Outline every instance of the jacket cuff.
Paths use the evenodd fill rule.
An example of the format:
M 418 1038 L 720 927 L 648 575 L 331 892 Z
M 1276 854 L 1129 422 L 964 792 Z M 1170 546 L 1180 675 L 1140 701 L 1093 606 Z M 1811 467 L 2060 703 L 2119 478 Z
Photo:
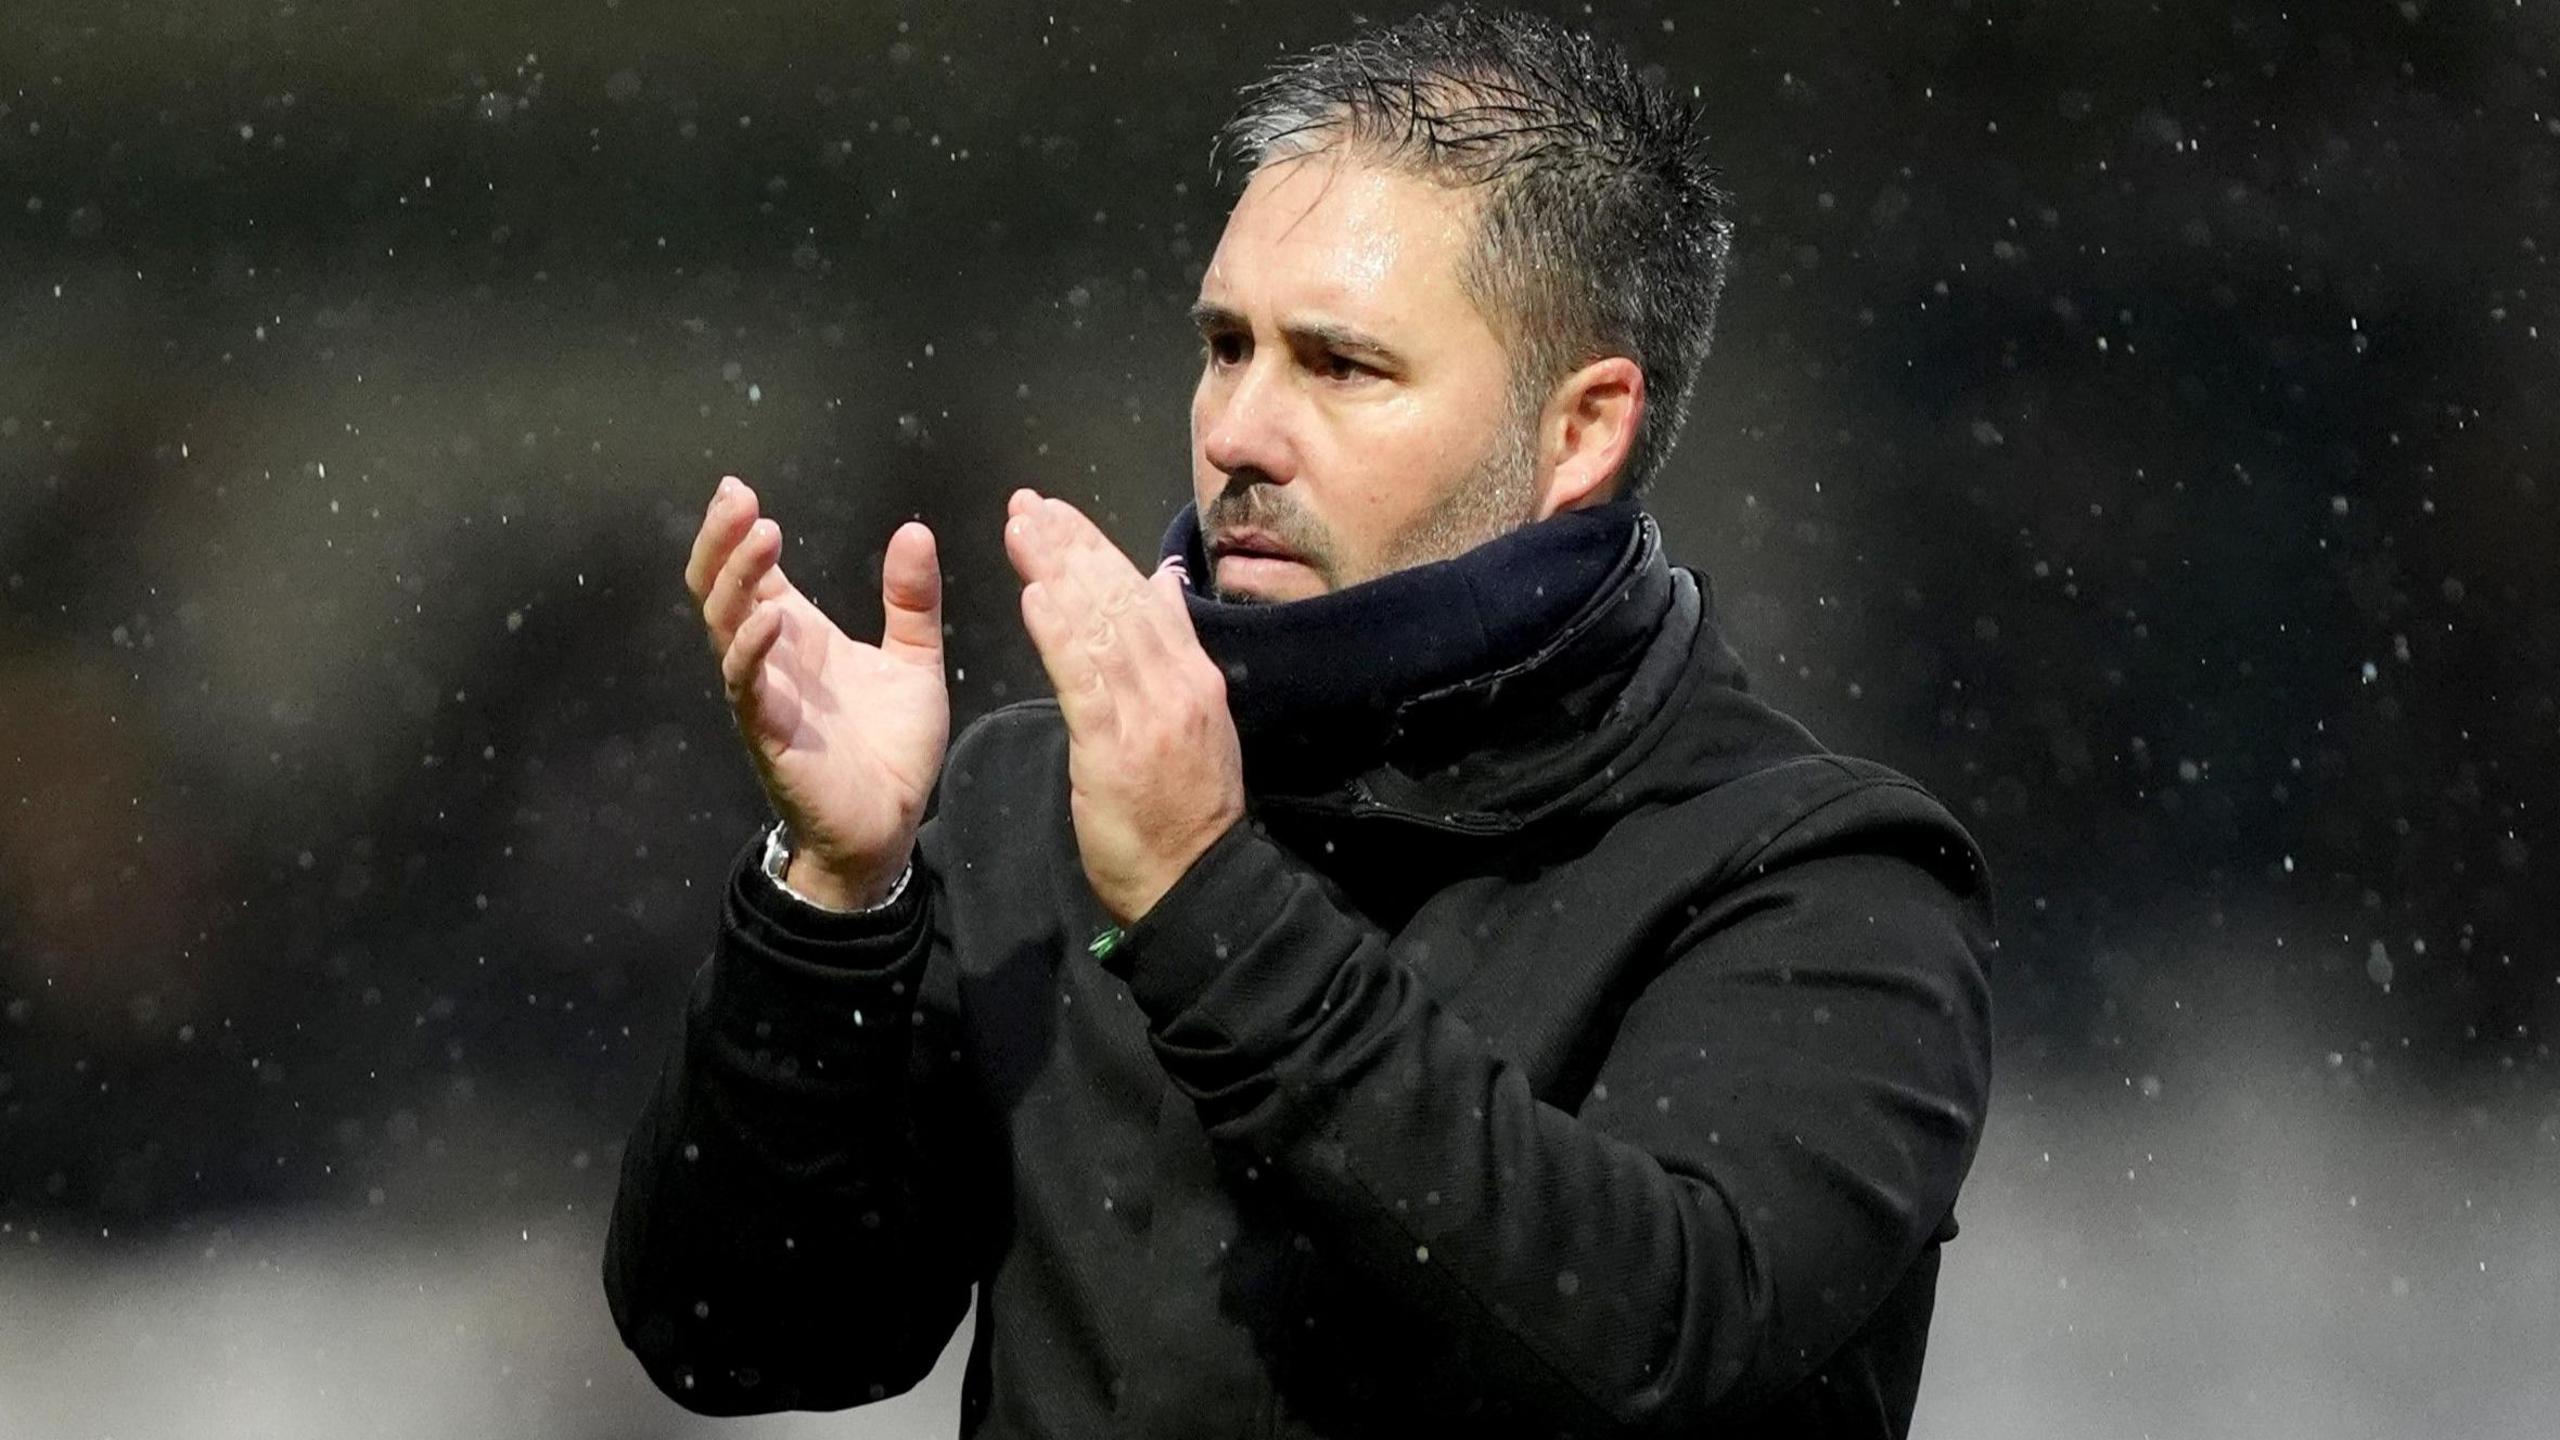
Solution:
M 761 833 L 732 868 L 725 907 L 731 927 L 766 950 L 813 964 L 867 969 L 894 963 L 923 925 L 926 908 L 914 858 L 889 899 L 863 910 L 841 911 L 812 903 L 769 878 L 764 861 L 769 842 Z
M 1346 952 L 1318 933 L 1324 916 L 1340 917 L 1290 855 L 1245 818 L 1230 826 L 1156 904 L 1128 927 L 1102 964 L 1129 984 L 1133 998 L 1161 1031 L 1194 1006 L 1208 1005 L 1219 1028 L 1237 1039 L 1267 1033 L 1328 987 Z
M 804 1066 L 837 1064 L 879 1044 L 884 1034 L 905 1041 L 931 949 L 925 884 L 912 884 L 895 904 L 870 913 L 838 913 L 807 905 L 775 890 L 760 872 L 761 837 L 744 849 L 732 871 L 721 926 L 721 941 L 710 971 L 709 1020 L 747 1052 L 797 1058 Z
M 820 903 L 789 884 L 785 875 L 793 849 L 785 821 L 776 819 L 766 833 L 760 865 L 761 871 L 774 888 L 811 908 L 832 913 L 871 914 L 886 910 L 897 901 L 906 889 L 914 870 L 912 851 L 886 896 L 877 902 L 847 910 Z

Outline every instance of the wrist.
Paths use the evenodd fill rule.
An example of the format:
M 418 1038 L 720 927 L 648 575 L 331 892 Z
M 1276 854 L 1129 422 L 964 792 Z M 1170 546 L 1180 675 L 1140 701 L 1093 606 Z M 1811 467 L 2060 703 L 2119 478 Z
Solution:
M 888 901 L 904 871 L 904 863 L 882 871 L 848 873 L 837 871 L 806 850 L 792 853 L 784 869 L 783 881 L 790 889 L 825 908 L 848 911 L 874 908 Z
M 793 898 L 820 909 L 843 913 L 856 913 L 885 907 L 902 893 L 911 875 L 911 858 L 903 853 L 897 864 L 888 868 L 867 867 L 850 869 L 828 863 L 822 856 L 795 845 L 786 823 L 776 822 L 767 834 L 762 870 L 768 879 Z

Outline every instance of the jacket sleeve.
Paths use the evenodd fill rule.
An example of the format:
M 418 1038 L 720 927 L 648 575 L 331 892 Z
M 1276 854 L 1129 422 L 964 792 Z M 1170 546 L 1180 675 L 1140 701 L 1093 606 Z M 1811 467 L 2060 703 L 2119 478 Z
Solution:
M 742 853 L 728 877 L 713 955 L 694 977 L 680 1044 L 627 1144 L 607 1241 L 604 1286 L 620 1334 L 660 1389 L 688 1409 L 714 1416 L 854 1406 L 905 1392 L 929 1373 L 968 1307 L 989 1184 L 971 1171 L 978 1128 L 963 1109 L 956 1008 L 933 857 L 941 826 L 927 822 L 906 892 L 873 912 L 831 913 L 792 899 L 760 874 L 761 836 Z
M 1375 927 L 1336 904 L 1303 862 L 1243 821 L 1224 835 L 1115 951 L 1168 1073 L 1195 1101 L 1210 1137 L 1268 1159 L 1318 1246 L 1393 1303 L 1417 1352 L 1380 1361 L 1442 1371 L 1459 1354 L 1485 1395 L 1554 1434 L 1689 1435 L 1750 1412 L 1807 1377 L 1865 1322 L 1948 1215 L 1977 1143 L 1989 1089 L 1988 995 L 1982 967 L 1993 925 L 1988 887 L 1969 837 L 1925 797 L 1909 805 L 1914 824 L 1852 823 L 1817 811 L 1727 877 L 1713 877 L 1621 1021 L 1588 1098 L 1574 1114 L 1533 1097 L 1524 1074 L 1421 988 Z

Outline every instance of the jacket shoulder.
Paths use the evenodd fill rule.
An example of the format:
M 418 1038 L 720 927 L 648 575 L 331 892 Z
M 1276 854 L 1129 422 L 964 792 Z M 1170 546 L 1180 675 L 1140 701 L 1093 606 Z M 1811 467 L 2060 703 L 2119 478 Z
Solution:
M 1026 737 L 1044 732 L 1063 734 L 1063 719 L 1056 699 L 1045 696 L 1013 702 L 981 715 L 963 727 L 952 748 L 954 756 L 971 747 L 1019 743 Z
M 934 815 L 942 825 L 958 825 L 974 833 L 984 824 L 1018 828 L 1022 808 L 1063 785 L 1066 760 L 1066 730 L 1055 699 L 1043 697 L 1012 703 L 982 715 L 965 725 L 948 748 L 934 794 Z
M 1881 762 L 1827 751 L 1786 759 L 1717 786 L 1692 803 L 1716 811 L 1732 843 L 1717 848 L 1726 859 L 1716 889 L 1780 868 L 1835 854 L 1882 854 L 1919 864 L 1957 896 L 1989 903 L 1990 877 L 1981 846 L 1945 804 L 1917 780 Z
M 1054 698 L 1043 697 L 1011 703 L 982 715 L 964 726 L 949 748 L 943 767 L 944 788 L 972 782 L 985 772 L 1015 773 L 1037 764 L 1053 751 L 1063 755 L 1066 736 L 1062 715 Z

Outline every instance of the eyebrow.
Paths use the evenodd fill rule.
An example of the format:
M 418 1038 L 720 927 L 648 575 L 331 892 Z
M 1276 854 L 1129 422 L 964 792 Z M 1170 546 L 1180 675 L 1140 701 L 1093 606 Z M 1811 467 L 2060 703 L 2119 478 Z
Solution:
M 1364 332 L 1335 322 L 1309 319 L 1283 325 L 1283 333 L 1295 341 L 1311 341 L 1336 350 L 1368 354 L 1393 362 L 1401 362 L 1403 357 L 1395 348 Z M 1214 329 L 1250 330 L 1250 326 L 1243 316 L 1225 307 L 1207 301 L 1191 306 L 1190 315 L 1195 327 L 1205 334 Z

